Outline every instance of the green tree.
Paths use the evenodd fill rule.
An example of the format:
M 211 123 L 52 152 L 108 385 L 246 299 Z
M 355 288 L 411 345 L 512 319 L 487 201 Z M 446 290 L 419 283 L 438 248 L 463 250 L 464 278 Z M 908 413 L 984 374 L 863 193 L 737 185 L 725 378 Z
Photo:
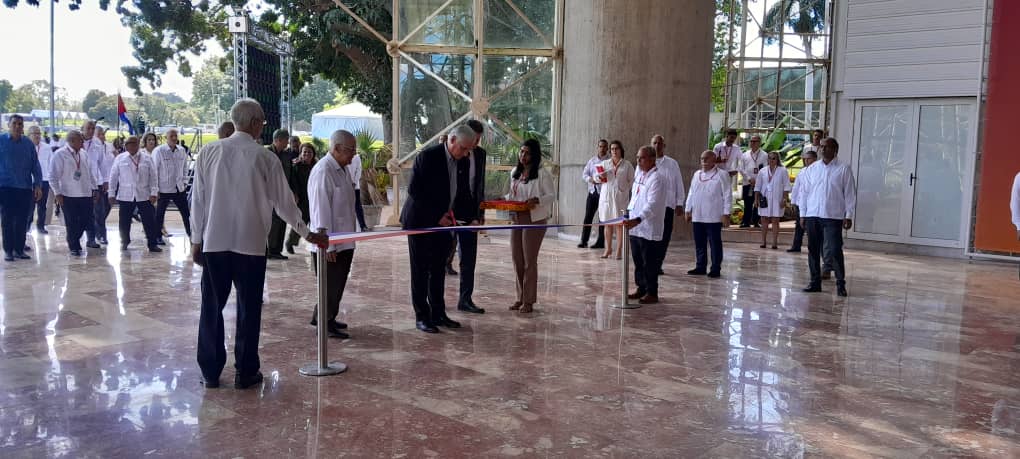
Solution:
M 108 95 L 104 92 L 97 89 L 89 90 L 82 102 L 82 111 L 89 113 L 92 109 L 102 98 Z
M 305 121 L 310 122 L 313 114 L 321 111 L 326 107 L 334 103 L 338 96 L 339 88 L 332 81 L 316 76 L 311 83 L 304 86 L 292 100 L 291 104 L 292 116 L 295 121 Z
M 825 19 L 826 0 L 789 0 L 772 5 L 767 12 L 762 24 L 762 36 L 766 43 L 773 43 L 778 41 L 781 28 L 787 24 L 792 30 L 800 35 L 804 47 L 805 53 L 808 58 L 814 57 L 812 50 L 813 37 L 809 34 L 819 32 L 824 29 Z
M 217 110 L 223 115 L 229 110 L 233 102 L 232 66 L 224 59 L 216 58 L 210 58 L 205 61 L 192 80 L 192 98 L 190 104 L 196 111 L 201 119 L 210 122 L 215 121 Z
M 14 88 L 11 82 L 5 79 L 0 80 L 0 110 L 3 110 L 6 105 L 7 100 L 8 100 L 12 93 Z
M 116 125 L 118 118 L 118 114 L 117 99 L 116 95 L 104 95 L 96 101 L 94 105 L 87 110 L 86 113 L 90 118 L 95 119 L 103 118 L 107 125 Z

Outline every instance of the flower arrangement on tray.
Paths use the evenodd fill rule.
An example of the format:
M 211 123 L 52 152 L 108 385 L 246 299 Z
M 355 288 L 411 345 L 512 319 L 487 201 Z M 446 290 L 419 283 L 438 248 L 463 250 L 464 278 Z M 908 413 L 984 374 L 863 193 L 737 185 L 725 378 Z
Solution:
M 480 208 L 488 211 L 489 209 L 496 210 L 516 212 L 525 211 L 529 210 L 530 208 L 529 204 L 525 201 L 497 200 L 488 200 L 481 203 Z

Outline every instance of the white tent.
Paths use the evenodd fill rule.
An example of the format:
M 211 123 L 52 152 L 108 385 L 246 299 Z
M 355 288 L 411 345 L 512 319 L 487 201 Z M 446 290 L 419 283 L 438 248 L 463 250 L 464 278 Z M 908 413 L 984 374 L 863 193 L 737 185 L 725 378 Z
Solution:
M 373 136 L 380 140 L 384 139 L 384 132 L 382 120 L 382 116 L 373 112 L 363 104 L 355 102 L 312 115 L 312 135 L 317 138 L 328 139 L 334 131 L 342 129 L 355 133 L 359 131 L 366 131 L 371 132 Z

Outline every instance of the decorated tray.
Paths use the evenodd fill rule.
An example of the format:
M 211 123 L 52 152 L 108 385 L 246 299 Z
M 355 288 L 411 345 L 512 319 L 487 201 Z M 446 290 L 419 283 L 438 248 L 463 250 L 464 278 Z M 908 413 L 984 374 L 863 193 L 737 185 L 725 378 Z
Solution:
M 530 209 L 529 204 L 525 201 L 495 200 L 491 200 L 489 201 L 484 201 L 480 204 L 481 209 L 487 209 L 507 211 L 526 211 Z

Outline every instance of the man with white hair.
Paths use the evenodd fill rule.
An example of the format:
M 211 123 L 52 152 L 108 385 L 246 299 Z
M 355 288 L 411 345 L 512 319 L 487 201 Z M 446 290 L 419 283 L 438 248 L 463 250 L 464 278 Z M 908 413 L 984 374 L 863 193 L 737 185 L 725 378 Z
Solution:
M 408 197 L 401 214 L 403 229 L 415 229 L 442 226 L 454 226 L 456 222 L 453 210 L 458 189 L 457 176 L 457 161 L 471 153 L 478 135 L 468 125 L 459 125 L 450 132 L 446 143 L 422 150 L 416 157 L 407 191 Z M 461 325 L 447 316 L 445 309 L 444 291 L 445 287 L 445 267 L 452 240 L 450 232 L 432 232 L 408 236 L 411 285 L 411 298 L 416 317 L 416 328 L 427 333 L 438 333 L 437 325 L 457 329 Z
M 105 186 L 106 180 L 103 171 L 108 169 L 104 163 L 106 148 L 102 141 L 96 138 L 96 120 L 85 120 L 80 131 L 83 137 L 83 148 L 89 161 L 89 166 L 92 171 L 96 194 L 101 195 L 105 193 Z M 87 238 L 86 247 L 99 249 L 101 240 L 97 227 L 96 215 L 100 213 L 109 204 L 100 198 L 99 202 L 93 202 L 91 211 L 85 227 Z
M 71 256 L 81 256 L 82 252 L 80 241 L 81 236 L 92 220 L 93 201 L 99 199 L 96 181 L 99 172 L 83 147 L 84 138 L 81 132 L 75 130 L 68 133 L 66 137 L 67 145 L 55 152 L 50 165 L 50 185 L 54 195 L 55 203 L 62 208 L 66 229 L 66 237 Z M 94 243 L 87 246 L 91 249 L 100 247 Z
M 230 137 L 210 143 L 203 148 L 195 167 L 193 190 L 194 211 L 191 217 L 192 260 L 202 267 L 202 298 L 197 350 L 197 358 L 206 388 L 219 388 L 219 378 L 227 360 L 222 310 L 226 305 L 232 285 L 236 288 L 237 322 L 235 337 L 235 388 L 244 389 L 258 385 L 263 379 L 258 354 L 263 292 L 266 270 L 266 243 L 274 211 L 303 237 L 314 244 L 324 246 L 329 242 L 326 235 L 310 232 L 301 214 L 278 159 L 255 140 L 261 137 L 266 114 L 254 99 L 244 98 L 236 102 L 230 112 L 236 130 Z
M 121 250 L 127 250 L 129 244 L 132 216 L 137 209 L 145 232 L 149 252 L 163 252 L 156 244 L 160 228 L 156 226 L 153 207 L 158 197 L 155 166 L 150 157 L 140 153 L 140 139 L 136 136 L 129 136 L 125 143 L 127 154 L 117 156 L 110 173 L 109 200 L 111 205 L 117 201 L 119 205 L 119 225 Z
M 156 211 L 157 228 L 163 228 L 165 223 L 165 214 L 169 203 L 173 202 L 180 213 L 187 234 L 191 237 L 190 213 L 188 198 L 186 193 L 187 185 L 189 155 L 179 144 L 178 130 L 172 128 L 166 132 L 166 143 L 156 148 L 151 156 L 156 167 L 159 196 Z M 157 242 L 160 246 L 166 244 L 161 235 Z
M 356 153 L 356 137 L 346 130 L 337 130 L 330 136 L 330 150 L 312 169 L 308 180 L 307 187 L 311 228 L 325 228 L 328 232 L 356 232 L 355 189 L 350 185 L 351 177 L 348 167 Z M 348 276 L 350 272 L 355 246 L 353 242 L 329 245 L 326 255 L 325 275 L 329 289 L 325 303 L 327 321 L 326 325 L 329 336 L 342 339 L 350 337 L 344 330 L 348 325 L 336 320 Z M 318 257 L 312 256 L 313 269 L 320 275 L 322 267 L 318 266 Z M 317 308 L 313 313 L 311 324 L 317 325 Z M 323 249 L 313 247 L 312 251 L 316 252 Z
M 33 203 L 37 214 L 36 229 L 39 234 L 49 234 L 45 227 L 46 223 L 49 219 L 48 209 L 50 196 L 49 177 L 49 168 L 51 159 L 54 153 L 53 149 L 43 141 L 41 129 L 36 124 L 28 129 L 29 138 L 33 143 L 36 155 L 40 165 L 42 179 L 41 186 L 41 190 L 42 194 L 39 200 Z M 33 213 L 30 209 L 28 218 L 29 228 L 33 220 Z

